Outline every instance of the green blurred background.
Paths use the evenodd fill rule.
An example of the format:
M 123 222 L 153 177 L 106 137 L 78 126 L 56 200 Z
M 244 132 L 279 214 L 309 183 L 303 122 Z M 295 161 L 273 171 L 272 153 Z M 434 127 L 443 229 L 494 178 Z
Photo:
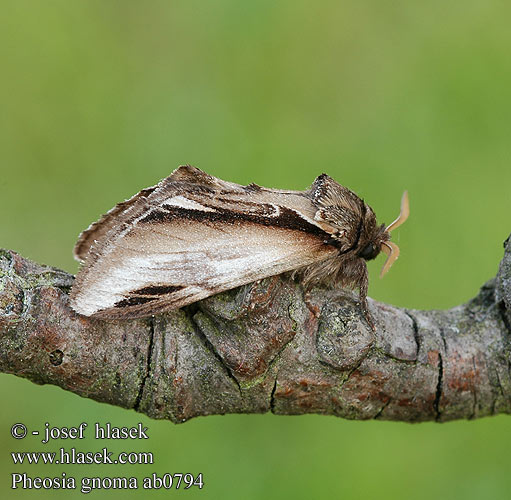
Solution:
M 387 224 L 397 215 L 402 189 L 409 189 L 412 216 L 396 237 L 403 255 L 383 281 L 377 277 L 383 258 L 370 265 L 370 296 L 409 308 L 449 308 L 474 296 L 482 283 L 494 276 L 510 229 L 511 83 L 511 4 L 490 0 L 409 2 L 271 1 L 73 1 L 2 1 L 0 23 L 0 244 L 36 261 L 76 272 L 71 250 L 78 233 L 119 201 L 165 177 L 180 164 L 191 163 L 216 176 L 240 183 L 254 182 L 269 187 L 304 189 L 323 171 L 364 197 Z M 509 499 L 511 420 L 504 416 L 479 421 L 413 425 L 381 422 L 350 422 L 331 417 L 224 416 L 201 418 L 178 426 L 82 398 L 52 386 L 38 386 L 10 375 L 0 376 L 3 407 L 0 417 L 0 488 L 3 498 L 79 498 L 80 492 L 10 490 L 10 472 L 26 472 L 30 475 L 146 476 L 154 472 L 203 472 L 205 488 L 186 492 L 187 498 L 404 498 Z M 10 426 L 18 421 L 41 431 L 44 422 L 64 426 L 79 425 L 81 421 L 133 425 L 140 421 L 149 427 L 150 441 L 111 444 L 111 450 L 149 450 L 156 456 L 153 466 L 13 466 L 9 451 L 56 450 L 63 445 L 84 451 L 102 448 L 92 439 L 44 446 L 31 437 L 19 442 L 10 437 Z M 93 492 L 94 498 L 124 498 L 133 492 L 105 490 Z M 174 492 L 142 492 L 143 497 Z

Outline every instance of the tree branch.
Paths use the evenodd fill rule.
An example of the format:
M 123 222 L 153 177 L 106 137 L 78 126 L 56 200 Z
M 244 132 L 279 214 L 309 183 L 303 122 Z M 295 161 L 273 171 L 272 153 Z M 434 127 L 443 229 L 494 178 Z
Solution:
M 0 371 L 24 377 L 41 384 L 50 383 L 89 398 L 135 410 L 153 417 L 182 422 L 199 415 L 234 413 L 329 414 L 352 419 L 381 419 L 413 422 L 478 417 L 511 412 L 511 237 L 507 241 L 497 277 L 483 286 L 478 296 L 465 304 L 446 311 L 422 311 L 401 309 L 368 299 L 378 331 L 370 331 L 352 294 L 341 290 L 315 289 L 308 293 L 286 275 L 269 278 L 210 298 L 177 311 L 147 319 L 111 322 L 94 320 L 76 314 L 68 307 L 68 293 L 74 277 L 60 270 L 30 262 L 12 251 L 0 250 Z

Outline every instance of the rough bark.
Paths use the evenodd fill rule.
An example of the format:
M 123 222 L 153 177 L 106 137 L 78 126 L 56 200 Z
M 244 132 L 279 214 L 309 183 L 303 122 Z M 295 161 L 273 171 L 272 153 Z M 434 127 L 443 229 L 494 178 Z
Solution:
M 472 418 L 511 412 L 511 237 L 505 244 L 506 251 L 496 278 L 485 284 L 473 300 L 447 311 L 425 311 L 401 309 L 368 299 L 378 331 L 370 331 L 351 292 L 316 289 L 308 293 L 286 275 L 269 278 L 210 298 L 181 310 L 142 320 L 108 322 L 89 319 L 74 313 L 68 306 L 68 293 L 74 277 L 57 269 L 38 265 L 11 251 L 0 250 L 0 370 L 43 384 L 50 383 L 85 397 L 139 411 L 153 417 L 182 422 L 199 415 L 234 413 L 329 414 L 352 419 L 376 419 L 415 422 Z

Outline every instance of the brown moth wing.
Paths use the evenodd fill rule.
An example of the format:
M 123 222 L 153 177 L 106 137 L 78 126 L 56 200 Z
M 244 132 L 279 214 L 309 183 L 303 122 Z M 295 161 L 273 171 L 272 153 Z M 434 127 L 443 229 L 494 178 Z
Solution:
M 172 194 L 184 193 L 192 199 L 200 200 L 205 196 L 211 199 L 218 194 L 226 194 L 230 196 L 233 203 L 239 202 L 257 192 L 267 198 L 272 198 L 276 202 L 280 201 L 278 193 L 293 193 L 295 209 L 305 210 L 313 219 L 315 211 L 310 203 L 304 203 L 303 197 L 304 193 L 297 191 L 283 191 L 261 188 L 254 184 L 244 186 L 224 181 L 214 177 L 193 166 L 186 165 L 178 168 L 169 176 L 161 181 L 157 185 L 145 188 L 130 198 L 116 205 L 80 234 L 73 253 L 76 260 L 83 263 L 86 259 L 91 248 L 104 239 L 108 231 L 117 232 L 120 224 L 128 224 L 151 206 L 156 206 Z M 258 201 L 253 197 L 254 202 Z
M 323 244 L 321 239 L 303 232 L 249 223 L 226 223 L 219 221 L 192 221 L 177 219 L 173 221 L 160 222 L 154 228 L 149 221 L 145 227 L 140 223 L 124 236 L 122 243 L 84 269 L 77 279 L 77 286 L 72 293 L 71 304 L 77 312 L 102 318 L 131 318 L 145 316 L 180 307 L 228 289 L 328 258 L 336 252 L 335 248 Z
M 90 225 L 88 229 L 84 230 L 80 235 L 73 252 L 75 259 L 82 263 L 86 260 L 89 251 L 94 242 L 103 238 L 108 231 L 118 224 L 120 218 L 128 219 L 131 211 L 135 212 L 138 205 L 144 207 L 147 197 L 155 190 L 157 186 L 153 186 L 142 190 L 131 198 L 118 204 L 110 210 L 97 221 Z
M 175 181 L 214 186 L 216 181 L 218 181 L 218 185 L 227 183 L 213 177 L 190 165 L 178 167 L 172 174 L 157 185 L 146 188 L 142 190 L 127 200 L 117 204 L 97 221 L 91 224 L 88 229 L 84 230 L 80 235 L 78 240 L 74 248 L 74 255 L 75 259 L 82 263 L 86 260 L 88 252 L 95 242 L 100 240 L 112 229 L 118 226 L 120 220 L 128 220 L 147 208 L 147 198 L 156 190 L 166 184 Z
M 76 255 L 85 256 L 85 264 L 77 277 L 71 293 L 71 305 L 78 313 L 109 319 L 141 317 L 176 308 L 252 281 L 334 257 L 339 252 L 336 247 L 324 243 L 331 233 L 327 224 L 314 220 L 318 208 L 311 201 L 310 192 L 284 191 L 261 188 L 255 185 L 243 186 L 222 181 L 192 167 L 181 167 L 153 188 L 149 188 L 116 207 L 90 228 L 79 241 L 80 249 Z

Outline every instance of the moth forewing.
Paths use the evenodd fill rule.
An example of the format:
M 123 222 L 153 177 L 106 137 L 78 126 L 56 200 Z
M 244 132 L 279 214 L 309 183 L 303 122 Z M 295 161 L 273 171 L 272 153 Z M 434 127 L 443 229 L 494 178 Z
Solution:
M 75 248 L 75 257 L 84 263 L 71 290 L 71 307 L 80 314 L 107 319 L 138 318 L 181 307 L 220 292 L 260 279 L 287 271 L 303 269 L 305 280 L 312 284 L 333 283 L 359 288 L 362 308 L 369 324 L 373 324 L 367 309 L 367 269 L 364 261 L 374 258 L 390 237 L 383 227 L 378 226 L 373 211 L 355 194 L 324 174 L 318 177 L 308 191 L 288 191 L 263 188 L 253 184 L 244 186 L 220 180 L 189 165 L 179 168 L 157 185 L 143 190 L 125 202 L 120 203 L 82 233 Z
M 104 215 L 98 221 L 93 223 L 84 231 L 80 235 L 74 249 L 74 258 L 82 263 L 85 262 L 92 245 L 99 240 L 104 239 L 105 235 L 110 232 L 116 232 L 119 228 L 119 224 L 130 219 L 130 213 L 134 213 L 145 207 L 145 199 L 155 190 L 157 186 L 153 186 L 142 190 L 138 193 L 129 199 L 116 205 Z
M 112 319 L 141 317 L 180 307 L 228 289 L 329 258 L 336 253 L 336 249 L 323 241 L 329 236 L 313 220 L 314 207 L 303 195 L 290 192 L 277 193 L 260 188 L 255 196 L 249 196 L 243 186 L 232 185 L 211 191 L 202 192 L 193 185 L 179 185 L 163 181 L 140 205 L 140 197 L 135 196 L 117 211 L 118 225 L 111 225 L 91 247 L 84 266 L 78 275 L 71 294 L 71 305 L 78 312 L 85 315 Z M 137 205 L 136 210 L 129 204 L 131 200 Z
M 262 227 L 247 228 L 244 224 L 233 227 L 220 227 L 216 224 L 201 228 L 202 240 L 195 227 L 191 228 L 186 224 L 159 225 L 156 233 L 149 227 L 136 227 L 133 232 L 123 236 L 123 243 L 115 242 L 115 248 L 86 268 L 71 303 L 78 313 L 106 318 L 130 318 L 141 317 L 180 307 L 220 292 L 266 277 L 278 274 L 326 258 L 332 252 L 319 242 L 305 234 Z

